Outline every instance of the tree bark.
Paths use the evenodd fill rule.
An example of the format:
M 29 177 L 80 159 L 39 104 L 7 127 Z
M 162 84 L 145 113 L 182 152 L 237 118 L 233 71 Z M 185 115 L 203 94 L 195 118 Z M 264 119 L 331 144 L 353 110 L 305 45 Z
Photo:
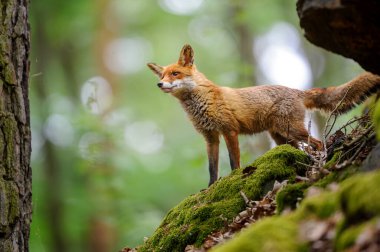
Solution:
M 29 62 L 28 58 L 30 46 L 30 30 L 28 20 L 28 0 L 1 0 L 0 5 L 0 251 L 29 251 L 29 238 L 32 208 L 31 199 L 31 169 L 30 164 L 31 142 L 28 91 Z
M 351 58 L 357 62 L 365 69 L 374 73 L 380 74 L 380 66 L 379 62 L 380 54 L 380 19 L 378 16 L 380 9 L 380 2 L 376 0 L 368 0 L 364 1 L 358 0 L 297 0 L 297 10 L 300 20 L 300 26 L 304 29 L 305 37 L 312 43 L 335 53 Z

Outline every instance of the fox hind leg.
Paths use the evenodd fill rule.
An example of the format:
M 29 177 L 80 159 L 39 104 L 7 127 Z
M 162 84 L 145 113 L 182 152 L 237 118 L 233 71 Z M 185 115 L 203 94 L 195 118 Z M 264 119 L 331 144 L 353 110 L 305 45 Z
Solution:
M 296 139 L 294 140 L 299 141 L 305 143 L 309 143 L 314 149 L 318 150 L 322 150 L 323 148 L 322 142 L 311 136 L 310 136 L 308 132 L 304 127 L 303 122 L 302 124 L 296 125 L 291 125 L 293 126 L 289 131 L 289 135 L 291 139 Z
M 292 125 L 293 127 L 288 131 L 290 132 L 283 133 L 285 132 L 280 133 L 271 131 L 269 132 L 274 141 L 279 145 L 282 144 L 289 144 L 297 148 L 299 147 L 299 142 L 308 143 L 315 149 L 317 150 L 321 150 L 323 149 L 321 141 L 318 140 L 309 135 L 307 131 L 303 126 L 301 127 L 295 127 Z
M 298 141 L 293 140 L 288 137 L 284 137 L 284 136 L 276 132 L 270 131 L 269 132 L 270 135 L 277 145 L 288 144 L 289 144 L 295 147 L 296 148 L 298 148 Z

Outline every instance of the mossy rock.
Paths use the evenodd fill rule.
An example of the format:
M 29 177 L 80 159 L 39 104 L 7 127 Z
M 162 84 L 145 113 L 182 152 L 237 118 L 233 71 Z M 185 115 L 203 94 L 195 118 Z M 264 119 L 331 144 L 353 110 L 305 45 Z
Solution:
M 221 245 L 214 248 L 211 252 L 240 251 L 252 252 L 257 251 L 310 251 L 309 245 L 299 239 L 300 235 L 300 228 L 302 224 L 309 220 L 322 220 L 333 216 L 338 213 L 341 213 L 342 219 L 336 227 L 336 236 L 333 242 L 334 251 L 346 251 L 353 245 L 360 234 L 365 230 L 374 226 L 378 223 L 380 215 L 380 196 L 378 186 L 380 183 L 380 170 L 368 173 L 362 173 L 349 178 L 342 182 L 338 191 L 326 191 L 312 197 L 307 198 L 301 203 L 299 208 L 289 215 L 282 216 L 268 217 L 252 225 L 231 240 Z
M 277 213 L 281 213 L 284 209 L 289 209 L 294 210 L 300 201 L 299 199 L 301 199 L 304 197 L 304 193 L 306 189 L 310 186 L 310 183 L 302 182 L 300 183 L 292 184 L 288 185 L 283 189 L 277 193 L 276 197 Z
M 220 246 L 218 246 L 211 250 L 213 252 L 230 252 L 234 251 L 245 252 L 268 252 L 279 251 L 286 252 L 305 251 L 306 245 L 298 241 L 298 228 L 295 222 L 285 217 L 279 217 L 274 217 L 264 219 L 253 225 L 248 229 L 243 231 L 235 237 L 232 241 Z
M 239 192 L 243 191 L 249 199 L 256 200 L 261 199 L 273 186 L 275 180 L 280 181 L 287 180 L 294 181 L 296 174 L 304 174 L 306 170 L 306 165 L 309 161 L 307 155 L 301 151 L 294 148 L 289 145 L 281 145 L 271 150 L 253 162 L 253 164 L 244 169 L 236 169 L 228 176 L 219 180 L 206 190 L 198 193 L 187 198 L 174 208 L 170 210 L 159 227 L 154 233 L 143 245 L 138 248 L 138 251 L 184 251 L 186 245 L 193 244 L 200 246 L 206 237 L 214 231 L 222 228 L 226 223 L 231 221 L 237 214 L 245 209 L 245 203 Z
M 347 250 L 354 245 L 359 235 L 366 229 L 371 228 L 375 229 L 376 223 L 380 220 L 376 219 L 373 219 L 373 220 L 355 225 L 352 226 L 347 228 L 342 229 L 342 231 L 338 233 L 338 235 L 336 239 L 335 248 L 336 251 L 345 251 Z
M 336 192 L 330 192 L 329 191 L 307 198 L 301 203 L 299 208 L 294 212 L 293 216 L 295 220 L 300 221 L 306 219 L 314 218 L 319 219 L 326 219 L 334 214 L 339 208 L 338 200 L 338 196 Z
M 378 171 L 373 173 L 369 173 L 365 175 L 357 175 L 342 183 L 342 186 L 340 196 L 340 201 L 341 207 L 349 223 L 355 223 L 363 221 L 370 219 L 375 216 L 380 216 L 380 171 Z
M 336 192 L 324 192 L 324 193 L 305 199 L 294 213 L 288 215 L 268 217 L 257 222 L 249 227 L 231 240 L 221 245 L 214 248 L 211 252 L 222 252 L 239 251 L 249 252 L 274 251 L 278 252 L 309 251 L 307 242 L 300 239 L 299 226 L 307 220 L 324 219 L 333 215 L 338 209 L 339 204 L 337 200 L 338 196 Z
M 337 183 L 341 182 L 358 172 L 359 167 L 353 165 L 341 170 L 335 170 L 313 184 L 309 182 L 304 182 L 287 185 L 284 189 L 279 192 L 276 197 L 277 213 L 281 213 L 286 208 L 294 210 L 296 207 L 304 197 L 305 191 L 311 186 L 321 187 L 323 188 L 327 187 L 330 183 Z M 328 169 L 337 162 L 338 158 L 342 154 L 339 152 L 334 154 L 334 155 L 325 166 L 324 168 Z
M 339 183 L 351 177 L 355 174 L 356 174 L 359 169 L 359 167 L 354 165 L 350 166 L 345 168 L 346 169 L 339 170 L 335 170 L 330 173 L 324 177 L 313 184 L 313 186 L 321 187 L 324 188 L 330 184 L 333 183 Z

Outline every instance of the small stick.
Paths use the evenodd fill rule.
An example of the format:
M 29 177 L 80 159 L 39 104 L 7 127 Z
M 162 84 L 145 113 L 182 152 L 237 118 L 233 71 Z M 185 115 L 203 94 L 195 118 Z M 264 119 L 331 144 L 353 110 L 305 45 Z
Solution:
M 242 191 L 240 191 L 240 194 L 243 198 L 247 206 L 248 205 L 249 205 L 250 200 L 248 198 L 244 192 Z
M 368 129 L 363 132 L 363 134 L 362 134 L 357 138 L 345 145 L 347 147 L 348 147 L 354 144 L 360 140 L 365 136 L 372 131 L 373 131 L 373 127 L 369 127 Z
M 327 120 L 324 128 L 322 140 L 323 146 L 323 154 L 322 158 L 319 163 L 318 166 L 321 167 L 326 163 L 327 155 L 327 146 L 326 142 L 327 136 L 331 131 L 334 126 L 336 121 L 336 117 L 337 117 L 335 113 L 347 95 L 349 90 L 350 90 L 350 86 L 342 98 L 330 114 Z M 330 128 L 327 133 L 327 128 L 331 119 L 332 116 L 334 116 L 334 118 L 333 122 L 330 126 Z
M 374 132 L 373 131 L 373 127 L 369 127 L 368 129 L 364 131 L 361 135 L 350 142 L 346 144 L 344 144 L 340 147 L 336 149 L 338 151 L 343 150 L 345 148 L 350 147 L 358 142 L 364 137 L 372 131 L 372 132 L 369 137 L 370 138 L 371 138 Z
M 324 131 L 324 138 L 326 138 L 327 134 L 326 136 L 326 131 L 328 123 L 330 120 L 332 115 L 334 115 L 334 117 L 336 117 L 335 113 L 339 107 L 340 106 L 347 95 L 349 91 L 352 88 L 350 87 L 349 87 L 344 95 L 337 105 L 335 107 L 331 113 L 330 114 L 327 120 Z M 333 123 L 334 123 L 333 125 L 332 123 L 331 128 L 334 126 L 336 119 L 335 119 Z M 329 133 L 331 131 L 330 129 Z

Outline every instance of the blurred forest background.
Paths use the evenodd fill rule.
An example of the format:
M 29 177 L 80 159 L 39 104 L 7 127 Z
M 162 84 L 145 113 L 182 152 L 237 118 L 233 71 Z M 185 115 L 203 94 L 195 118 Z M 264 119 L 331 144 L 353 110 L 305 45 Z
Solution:
M 31 236 L 31 251 L 116 251 L 127 245 L 131 247 L 143 243 L 143 238 L 151 234 L 168 210 L 190 194 L 196 193 L 207 186 L 208 176 L 206 152 L 203 138 L 195 131 L 176 99 L 163 93 L 156 87 L 157 79 L 146 66 L 147 61 L 164 65 L 175 62 L 183 45 L 188 42 L 195 49 L 195 64 L 207 77 L 220 85 L 242 87 L 257 84 L 279 84 L 305 89 L 314 86 L 328 86 L 345 82 L 362 71 L 356 63 L 318 48 L 305 40 L 299 27 L 295 4 L 296 0 L 249 1 L 239 0 L 96 0 L 67 1 L 39 0 L 31 2 L 30 16 L 32 36 L 30 91 L 33 144 L 32 162 L 33 174 L 33 218 Z M 241 136 L 242 164 L 246 165 L 272 147 L 265 133 L 258 136 Z M 229 174 L 230 170 L 226 147 L 221 144 L 221 176 Z M 323 121 L 315 112 L 313 119 L 312 133 L 318 137 L 318 129 L 322 129 Z M 357 110 L 345 117 L 351 117 Z

